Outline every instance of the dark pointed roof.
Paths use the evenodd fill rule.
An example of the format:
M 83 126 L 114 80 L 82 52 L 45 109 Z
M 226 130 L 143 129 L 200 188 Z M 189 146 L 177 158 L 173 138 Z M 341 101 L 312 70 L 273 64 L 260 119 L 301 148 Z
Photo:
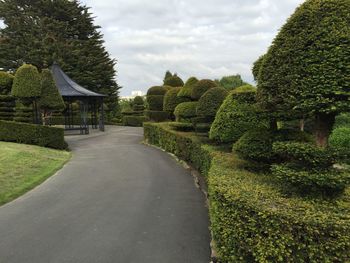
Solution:
M 105 97 L 105 95 L 94 92 L 82 87 L 66 75 L 57 63 L 54 63 L 51 67 L 51 69 L 55 83 L 62 97 Z

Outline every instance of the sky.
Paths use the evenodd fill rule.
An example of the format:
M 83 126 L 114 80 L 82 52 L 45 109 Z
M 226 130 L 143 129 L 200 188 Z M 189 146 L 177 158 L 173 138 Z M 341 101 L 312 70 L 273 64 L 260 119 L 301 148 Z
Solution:
M 129 96 L 133 90 L 140 90 L 146 92 L 149 87 L 161 84 L 166 70 L 177 73 L 184 81 L 191 76 L 195 76 L 200 79 L 205 78 L 213 79 L 235 74 L 240 74 L 245 81 L 254 83 L 251 72 L 252 64 L 258 57 L 266 52 L 276 34 L 285 21 L 304 0 L 158 0 L 82 0 L 81 2 L 91 7 L 91 11 L 95 17 L 95 23 L 101 26 L 101 30 L 104 35 L 105 45 L 111 56 L 117 60 L 117 83 L 123 87 L 120 92 L 122 96 Z

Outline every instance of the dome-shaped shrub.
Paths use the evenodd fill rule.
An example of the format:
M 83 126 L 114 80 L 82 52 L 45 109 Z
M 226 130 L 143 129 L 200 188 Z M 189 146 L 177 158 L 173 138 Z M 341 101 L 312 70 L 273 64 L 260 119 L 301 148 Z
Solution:
M 196 109 L 198 105 L 198 102 L 185 102 L 180 104 L 175 108 L 175 109 L 174 113 L 176 117 L 176 120 L 180 122 L 182 121 L 187 122 L 191 121 L 192 118 L 196 117 Z
M 136 96 L 133 101 L 133 111 L 138 112 L 142 112 L 144 109 L 144 99 L 140 96 Z
M 211 88 L 215 87 L 218 85 L 213 81 L 208 79 L 205 79 L 201 80 L 194 85 L 192 90 L 191 93 L 191 98 L 194 100 L 199 100 L 202 95 Z
M 198 79 L 194 77 L 190 77 L 186 82 L 183 88 L 182 87 L 178 94 L 179 97 L 185 97 L 191 99 L 191 95 L 193 86 L 198 82 Z
M 0 95 L 8 95 L 11 91 L 13 81 L 14 77 L 13 75 L 6 72 L 0 71 Z
M 181 89 L 181 87 L 176 87 L 171 89 L 165 94 L 163 104 L 163 110 L 167 112 L 172 115 L 173 114 L 175 109 L 178 104 L 188 101 L 189 100 L 184 97 L 178 97 L 177 95 L 178 93 Z
M 197 115 L 201 117 L 210 118 L 214 118 L 219 108 L 226 97 L 228 93 L 226 89 L 221 87 L 215 87 L 210 89 L 205 93 L 203 95 L 199 100 L 197 110 Z
M 163 86 L 154 86 L 149 89 L 148 88 L 147 95 L 147 96 L 150 95 L 165 95 L 165 94 L 168 90 L 168 88 Z
M 41 85 L 39 72 L 35 66 L 29 64 L 25 64 L 18 68 L 16 72 L 13 83 L 12 90 L 12 95 L 16 97 L 23 98 L 29 98 L 40 97 L 41 93 Z
M 230 92 L 220 107 L 216 115 L 209 134 L 210 139 L 225 143 L 230 142 L 234 142 L 238 140 L 246 131 L 252 128 L 263 125 L 258 116 L 254 106 L 255 100 L 256 89 L 250 85 L 246 85 L 238 88 Z
M 169 77 L 165 79 L 164 84 L 164 85 L 174 87 L 180 87 L 184 86 L 184 83 L 182 79 L 175 74 L 174 76 Z
M 140 96 L 136 96 L 133 101 L 135 105 L 144 105 L 144 101 L 142 97 Z

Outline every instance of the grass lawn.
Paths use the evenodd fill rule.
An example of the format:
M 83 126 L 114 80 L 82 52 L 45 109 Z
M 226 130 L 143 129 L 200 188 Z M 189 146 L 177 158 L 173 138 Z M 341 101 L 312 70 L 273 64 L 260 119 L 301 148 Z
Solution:
M 36 146 L 21 144 L 2 142 L 0 142 L 0 206 L 18 197 L 41 183 L 56 172 L 58 170 L 68 161 L 71 155 L 69 152 L 50 149 Z

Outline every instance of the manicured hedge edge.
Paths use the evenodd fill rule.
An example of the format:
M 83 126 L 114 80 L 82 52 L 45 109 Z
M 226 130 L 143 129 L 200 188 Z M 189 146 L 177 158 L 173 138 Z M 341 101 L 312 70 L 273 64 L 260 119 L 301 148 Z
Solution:
M 137 127 L 141 127 L 143 126 L 143 122 L 148 121 L 148 118 L 144 116 L 123 116 L 123 120 L 122 118 L 123 124 L 125 126 Z
M 144 123 L 144 134 L 146 142 L 156 145 L 186 161 L 190 162 L 207 177 L 209 194 L 211 228 L 219 257 L 220 262 L 347 262 L 350 258 L 350 200 L 350 192 L 347 188 L 343 197 L 333 201 L 305 199 L 298 197 L 287 197 L 280 193 L 271 177 L 252 173 L 243 169 L 245 162 L 237 158 L 235 154 L 218 151 L 215 147 L 204 144 L 192 134 L 178 132 L 170 130 L 168 123 L 158 124 Z
M 10 121 L 0 121 L 0 140 L 3 141 L 13 142 L 20 143 L 29 144 L 58 149 L 66 149 L 67 145 L 64 139 L 64 130 L 60 128 L 21 123 Z

